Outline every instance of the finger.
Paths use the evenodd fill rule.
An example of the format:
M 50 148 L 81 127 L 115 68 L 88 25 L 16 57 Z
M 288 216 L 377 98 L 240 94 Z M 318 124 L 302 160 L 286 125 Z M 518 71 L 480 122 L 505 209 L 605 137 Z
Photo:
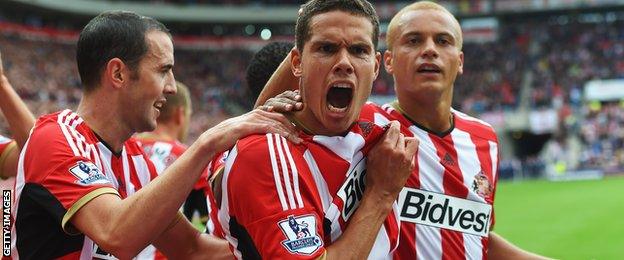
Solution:
M 406 137 L 405 140 L 405 152 L 407 156 L 414 157 L 418 149 L 419 145 L 419 139 L 415 137 Z
M 395 150 L 402 153 L 405 149 L 405 137 L 403 133 L 399 133 L 397 140 L 397 141 L 394 148 Z
M 400 132 L 400 125 L 398 121 L 391 121 L 388 129 L 385 134 L 385 140 L 396 147 L 397 140 L 399 136 Z
M 300 94 L 299 96 L 299 91 L 297 90 L 294 91 L 288 90 L 276 96 L 278 98 L 286 98 L 295 101 L 299 101 L 301 98 Z
M 275 121 L 272 123 L 279 124 L 280 124 L 293 133 L 296 132 L 296 129 L 292 122 L 282 114 L 274 112 L 268 112 L 259 110 L 260 113 L 261 111 L 260 115 L 269 120 Z

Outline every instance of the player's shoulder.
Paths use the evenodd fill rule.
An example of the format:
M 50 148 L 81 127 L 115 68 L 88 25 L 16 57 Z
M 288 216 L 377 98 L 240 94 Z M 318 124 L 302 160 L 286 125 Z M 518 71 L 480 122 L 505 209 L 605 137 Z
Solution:
M 470 135 L 479 137 L 483 138 L 489 141 L 497 142 L 497 138 L 496 133 L 493 127 L 488 123 L 482 120 L 459 111 L 452 108 L 451 112 L 453 113 L 455 120 L 455 127 L 470 134 Z
M 131 156 L 141 155 L 145 154 L 142 148 L 142 142 L 137 139 L 138 138 L 132 137 L 130 138 L 124 142 L 124 146 L 127 154 Z
M 45 154 L 56 154 L 55 151 L 71 151 L 75 153 L 79 152 L 79 148 L 84 148 L 84 144 L 87 138 L 84 135 L 83 131 L 80 131 L 78 128 L 83 122 L 79 116 L 70 110 L 65 110 L 42 116 L 37 121 L 28 140 L 28 149 L 30 150 L 34 149 L 40 151 L 46 151 Z

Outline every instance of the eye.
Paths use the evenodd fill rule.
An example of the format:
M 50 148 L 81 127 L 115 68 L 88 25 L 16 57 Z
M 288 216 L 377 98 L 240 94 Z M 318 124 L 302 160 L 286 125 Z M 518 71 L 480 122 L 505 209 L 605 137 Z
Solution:
M 325 53 L 331 53 L 335 52 L 336 48 L 334 45 L 328 44 L 324 44 L 320 46 L 319 47 L 319 51 Z
M 446 37 L 440 37 L 437 39 L 437 43 L 444 46 L 451 45 L 452 42 Z
M 369 53 L 369 49 L 363 46 L 353 46 L 351 47 L 350 48 L 350 52 L 356 55 L 365 55 Z

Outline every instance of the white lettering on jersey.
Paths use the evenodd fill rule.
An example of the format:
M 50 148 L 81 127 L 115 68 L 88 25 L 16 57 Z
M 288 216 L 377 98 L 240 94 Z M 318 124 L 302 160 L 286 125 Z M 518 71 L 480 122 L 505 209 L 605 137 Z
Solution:
M 484 237 L 488 237 L 489 231 L 490 217 L 492 209 L 490 204 L 478 202 L 437 193 L 405 187 L 400 193 L 399 198 L 400 217 L 402 221 L 452 230 Z

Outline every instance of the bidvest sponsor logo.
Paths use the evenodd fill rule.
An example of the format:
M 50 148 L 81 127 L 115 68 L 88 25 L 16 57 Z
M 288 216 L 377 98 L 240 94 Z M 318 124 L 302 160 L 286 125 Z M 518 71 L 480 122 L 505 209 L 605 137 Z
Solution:
M 402 221 L 452 230 L 484 237 L 488 237 L 489 231 L 490 217 L 492 209 L 490 204 L 478 202 L 423 190 L 405 187 L 401 192 L 398 200 L 400 211 L 400 217 Z
M 347 175 L 345 181 L 341 187 L 338 191 L 338 195 L 344 202 L 344 206 L 342 212 L 342 217 L 346 222 L 355 211 L 359 205 L 364 193 L 365 187 L 366 165 L 366 159 L 364 158 L 357 163 Z

